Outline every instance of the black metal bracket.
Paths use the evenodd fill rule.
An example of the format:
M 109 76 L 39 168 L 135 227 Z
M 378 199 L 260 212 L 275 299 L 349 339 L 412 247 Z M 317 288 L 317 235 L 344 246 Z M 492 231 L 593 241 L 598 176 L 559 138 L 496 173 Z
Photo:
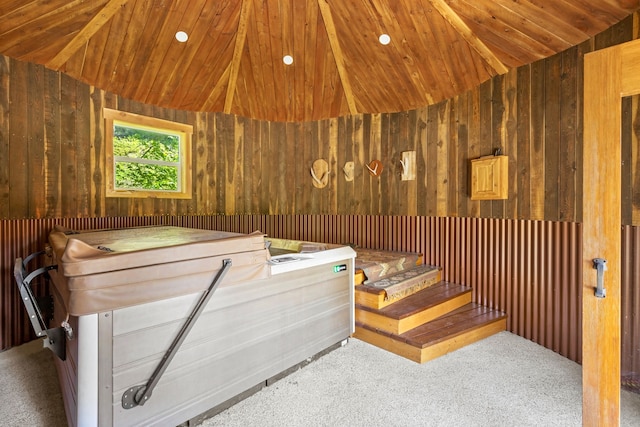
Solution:
M 51 328 L 47 328 L 48 316 L 44 315 L 38 304 L 38 298 L 34 296 L 30 286 L 32 281 L 37 277 L 44 274 L 48 277 L 48 271 L 57 269 L 57 265 L 53 265 L 39 268 L 27 274 L 26 265 L 34 258 L 45 253 L 45 250 L 28 255 L 25 259 L 17 258 L 14 265 L 14 277 L 18 286 L 22 302 L 27 312 L 34 331 L 38 337 L 46 337 L 43 344 L 48 348 L 62 360 L 66 360 L 66 332 L 63 327 Z M 50 300 L 46 300 L 49 306 Z
M 202 294 L 195 307 L 180 330 L 167 351 L 149 379 L 146 384 L 142 385 L 133 386 L 127 389 L 123 394 L 121 401 L 123 409 L 130 409 L 134 407 L 144 405 L 152 395 L 153 390 L 189 332 L 198 318 L 225 275 L 232 264 L 231 259 L 224 259 L 222 268 L 217 273 L 207 290 Z

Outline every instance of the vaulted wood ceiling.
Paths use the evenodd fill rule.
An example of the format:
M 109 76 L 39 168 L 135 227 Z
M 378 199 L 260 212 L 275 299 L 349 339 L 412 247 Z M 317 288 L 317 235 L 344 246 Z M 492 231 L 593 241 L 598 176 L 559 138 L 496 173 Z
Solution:
M 92 85 L 130 99 L 176 109 L 225 112 L 269 121 L 307 121 L 360 113 L 396 112 L 418 108 L 457 95 L 511 68 L 541 59 L 580 43 L 625 18 L 640 7 L 639 0 L 172 0 L 0 0 L 0 54 L 59 70 Z M 175 33 L 184 30 L 189 37 L 186 43 L 177 42 Z M 380 34 L 388 34 L 392 40 L 387 46 L 377 42 Z M 285 54 L 294 58 L 291 66 L 283 63 Z

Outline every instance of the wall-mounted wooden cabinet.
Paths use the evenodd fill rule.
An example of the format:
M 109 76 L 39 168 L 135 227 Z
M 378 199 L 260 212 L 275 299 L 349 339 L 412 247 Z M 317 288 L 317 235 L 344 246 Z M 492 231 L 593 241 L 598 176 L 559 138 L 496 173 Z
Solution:
M 508 156 L 487 156 L 477 159 L 471 160 L 471 200 L 499 200 L 508 198 Z

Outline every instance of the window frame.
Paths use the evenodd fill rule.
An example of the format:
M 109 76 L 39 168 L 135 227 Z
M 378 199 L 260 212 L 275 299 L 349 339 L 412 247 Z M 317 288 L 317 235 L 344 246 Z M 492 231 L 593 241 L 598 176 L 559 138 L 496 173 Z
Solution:
M 104 108 L 103 113 L 105 122 L 106 168 L 106 197 L 142 198 L 192 199 L 192 146 L 193 126 L 185 124 L 127 112 Z M 115 174 L 116 160 L 114 154 L 113 133 L 114 125 L 120 124 L 126 126 L 160 132 L 167 132 L 180 134 L 179 162 L 179 173 L 178 182 L 180 187 L 177 191 L 165 190 L 115 189 Z

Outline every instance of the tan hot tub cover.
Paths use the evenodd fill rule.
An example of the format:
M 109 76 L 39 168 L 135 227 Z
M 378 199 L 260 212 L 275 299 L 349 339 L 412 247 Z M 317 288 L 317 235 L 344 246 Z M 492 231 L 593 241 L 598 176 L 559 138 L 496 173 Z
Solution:
M 267 261 L 270 255 L 265 247 L 264 233 L 244 234 L 166 226 L 158 226 L 79 232 L 74 232 L 57 228 L 49 234 L 49 241 L 52 251 L 51 263 L 57 264 L 57 269 L 50 272 L 55 288 L 70 315 L 77 316 L 107 311 L 202 291 L 208 287 L 225 259 L 231 259 L 232 265 L 220 286 L 230 286 L 235 283 L 266 278 L 271 274 Z

